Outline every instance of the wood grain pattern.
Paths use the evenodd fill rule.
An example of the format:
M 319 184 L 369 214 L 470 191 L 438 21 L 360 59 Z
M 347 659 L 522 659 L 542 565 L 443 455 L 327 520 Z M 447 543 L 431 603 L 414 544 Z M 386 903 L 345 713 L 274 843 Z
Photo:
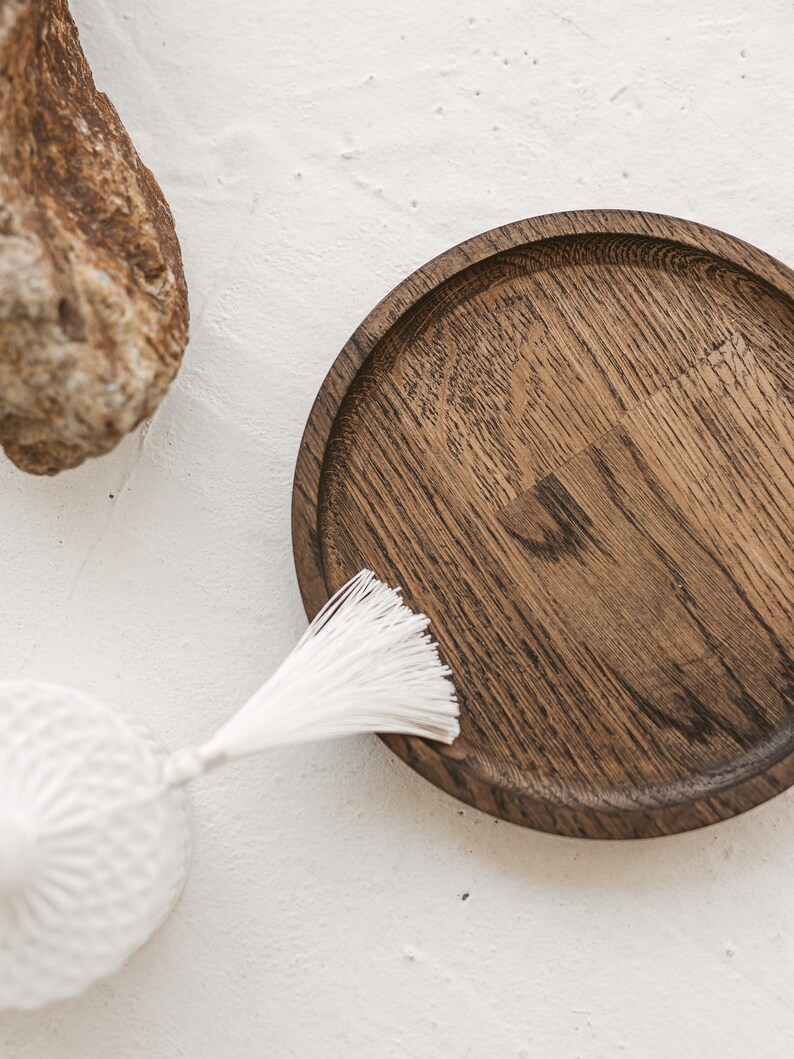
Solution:
M 338 357 L 314 405 L 301 446 L 294 488 L 293 537 L 300 584 L 310 616 L 350 576 L 365 565 L 404 589 L 407 602 L 427 612 L 462 699 L 462 735 L 452 748 L 391 736 L 386 742 L 413 767 L 448 792 L 513 822 L 569 835 L 612 838 L 655 836 L 713 823 L 764 801 L 794 782 L 794 575 L 792 571 L 794 334 L 794 273 L 752 246 L 694 223 L 646 214 L 606 211 L 554 215 L 509 225 L 448 251 L 406 280 L 369 315 Z

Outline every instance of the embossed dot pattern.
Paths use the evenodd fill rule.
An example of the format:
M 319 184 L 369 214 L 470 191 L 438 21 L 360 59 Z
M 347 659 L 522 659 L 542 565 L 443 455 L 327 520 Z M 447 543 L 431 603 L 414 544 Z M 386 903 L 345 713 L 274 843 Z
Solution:
M 78 692 L 52 685 L 23 681 L 0 683 L 0 820 L 27 836 L 33 850 L 22 882 L 0 893 L 0 1008 L 30 1008 L 77 993 L 119 967 L 163 922 L 180 894 L 188 866 L 190 845 L 185 791 L 163 788 L 161 776 L 164 751 L 148 727 Z

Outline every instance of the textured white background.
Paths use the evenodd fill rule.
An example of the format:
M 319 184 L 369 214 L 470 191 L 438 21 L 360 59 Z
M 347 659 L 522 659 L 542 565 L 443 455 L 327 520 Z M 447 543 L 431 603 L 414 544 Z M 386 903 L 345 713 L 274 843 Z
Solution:
M 358 320 L 403 276 L 452 243 L 518 217 L 579 207 L 631 207 L 678 214 L 720 227 L 794 262 L 793 7 L 787 0 L 493 2 L 449 0 L 290 0 L 74 0 L 74 10 L 99 86 L 108 92 L 172 203 L 183 247 L 192 300 L 192 341 L 182 372 L 155 421 L 110 456 L 54 480 L 34 480 L 0 463 L 0 671 L 74 684 L 141 712 L 173 747 L 200 738 L 267 675 L 304 627 L 291 558 L 289 515 L 291 473 L 304 421 L 323 375 Z M 411 773 L 372 738 L 296 748 L 207 777 L 195 787 L 196 857 L 183 899 L 166 927 L 121 973 L 83 998 L 33 1015 L 0 1017 L 2 1059 L 349 1059 L 457 1059 L 461 1057 L 779 1059 L 794 1048 L 794 794 L 705 832 L 641 843 L 590 844 L 523 831 L 462 807 Z

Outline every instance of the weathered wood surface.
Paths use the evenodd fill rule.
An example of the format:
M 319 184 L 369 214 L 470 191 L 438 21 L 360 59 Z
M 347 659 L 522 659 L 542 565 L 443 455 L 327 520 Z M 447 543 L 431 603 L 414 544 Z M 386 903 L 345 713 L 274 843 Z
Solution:
M 570 835 L 641 838 L 705 825 L 754 806 L 794 782 L 793 460 L 794 278 L 789 270 L 751 246 L 693 223 L 643 214 L 609 211 L 555 215 L 510 225 L 455 248 L 415 273 L 377 307 L 344 348 L 318 395 L 301 447 L 294 492 L 294 542 L 299 578 L 309 614 L 362 565 L 404 588 L 408 603 L 426 611 L 459 688 L 463 734 L 452 748 L 390 736 L 388 745 L 437 785 L 480 808 L 521 824 Z

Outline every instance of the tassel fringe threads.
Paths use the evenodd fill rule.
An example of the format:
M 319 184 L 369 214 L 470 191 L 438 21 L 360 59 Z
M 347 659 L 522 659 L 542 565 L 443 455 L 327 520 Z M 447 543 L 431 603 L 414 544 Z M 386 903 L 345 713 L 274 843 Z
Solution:
M 213 766 L 239 759 L 279 745 L 346 736 L 366 732 L 400 733 L 451 743 L 459 733 L 458 707 L 449 669 L 440 660 L 437 646 L 427 632 L 430 619 L 407 608 L 397 591 L 378 580 L 371 570 L 362 570 L 327 602 L 291 653 L 262 688 L 201 748 L 179 752 L 168 760 L 166 774 L 170 785 L 183 784 Z

